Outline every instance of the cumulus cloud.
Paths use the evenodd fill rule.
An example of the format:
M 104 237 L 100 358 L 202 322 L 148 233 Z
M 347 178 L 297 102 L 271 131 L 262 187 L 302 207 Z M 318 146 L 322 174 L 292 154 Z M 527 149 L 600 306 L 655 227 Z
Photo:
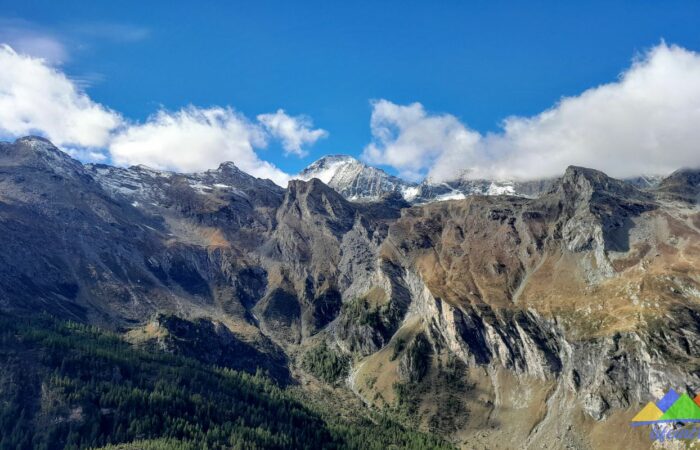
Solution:
M 64 147 L 93 148 L 105 147 L 109 141 L 113 130 L 123 123 L 120 115 L 93 101 L 62 73 L 48 65 L 45 60 L 17 53 L 7 45 L 0 45 L 0 127 L 0 135 L 20 136 L 30 134 L 41 134 L 53 141 L 56 145 Z
M 464 176 L 471 178 L 529 179 L 557 176 L 570 164 L 598 168 L 617 178 L 645 174 L 665 174 L 681 166 L 700 166 L 700 54 L 682 48 L 661 43 L 640 57 L 614 82 L 590 89 L 577 96 L 564 98 L 552 108 L 532 117 L 510 117 L 504 120 L 501 132 L 483 135 L 472 130 L 450 114 L 430 114 L 418 103 L 403 107 L 384 100 L 374 102 L 371 124 L 373 138 L 363 154 L 367 161 L 394 166 L 401 172 L 417 175 L 426 174 L 435 181 Z
M 389 165 L 395 167 L 403 177 L 413 180 L 418 180 L 425 174 L 425 170 L 430 167 L 446 152 L 458 153 L 472 149 L 479 140 L 479 134 L 469 130 L 454 116 L 447 114 L 429 115 L 420 103 L 415 103 L 405 106 L 395 104 L 386 100 L 372 101 L 371 129 L 373 140 L 364 150 L 363 156 L 366 161 L 375 164 Z
M 309 153 L 301 147 L 306 145 L 312 145 L 318 140 L 327 136 L 328 132 L 322 129 L 312 129 L 313 125 L 311 119 L 305 116 L 288 116 L 283 109 L 279 109 L 274 113 L 257 115 L 257 119 L 271 135 L 281 140 L 285 154 L 295 154 L 301 157 L 305 156 Z
M 290 177 L 273 165 L 260 159 L 253 148 L 266 146 L 266 136 L 259 127 L 231 109 L 217 107 L 205 109 L 189 107 L 176 112 L 160 111 L 148 119 L 145 123 L 132 125 L 115 135 L 110 144 L 110 152 L 113 162 L 119 165 L 144 164 L 155 168 L 189 172 L 195 172 L 217 167 L 221 162 L 232 161 L 244 171 L 258 177 L 270 179 L 283 186 Z
M 327 135 L 326 131 L 312 128 L 312 121 L 304 116 L 290 117 L 281 109 L 271 114 L 262 114 L 254 121 L 228 107 L 199 108 L 190 106 L 177 111 L 159 111 L 142 123 L 129 122 L 119 114 L 92 100 L 78 86 L 80 82 L 70 79 L 47 60 L 17 52 L 7 45 L 1 45 L 0 53 L 0 137 L 17 137 L 30 134 L 38 134 L 46 137 L 70 155 L 85 162 L 111 162 L 118 165 L 144 164 L 156 168 L 185 172 L 201 171 L 214 168 L 224 161 L 232 161 L 243 170 L 257 177 L 268 178 L 284 186 L 290 177 L 274 165 L 261 159 L 255 149 L 266 148 L 270 139 L 280 139 L 285 152 L 305 155 L 304 147 Z
M 268 178 L 284 186 L 291 177 L 272 164 L 260 159 L 255 149 L 265 148 L 271 138 L 279 139 L 285 152 L 302 156 L 306 154 L 303 146 L 312 144 L 328 133 L 324 130 L 312 128 L 312 121 L 304 116 L 290 117 L 281 109 L 274 113 L 258 115 L 256 123 L 230 108 L 199 108 L 191 106 L 175 112 L 160 111 L 141 124 L 131 124 L 112 138 L 109 149 L 113 162 L 119 165 L 143 164 L 156 168 L 188 172 L 196 172 L 212 168 L 225 161 L 232 161 L 244 171 L 258 177 Z

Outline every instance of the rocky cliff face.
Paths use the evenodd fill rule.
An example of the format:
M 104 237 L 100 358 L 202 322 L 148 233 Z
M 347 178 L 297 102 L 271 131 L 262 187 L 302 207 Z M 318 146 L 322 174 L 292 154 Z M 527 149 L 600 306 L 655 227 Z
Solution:
M 652 189 L 643 189 L 590 169 L 570 167 L 559 180 L 538 185 L 539 198 L 498 195 L 472 195 L 462 199 L 410 206 L 400 189 L 377 189 L 375 201 L 353 202 L 318 179 L 292 181 L 286 190 L 245 174 L 229 163 L 201 174 L 179 174 L 136 167 L 82 166 L 42 139 L 26 138 L 0 146 L 0 307 L 29 314 L 40 311 L 129 332 L 136 341 L 185 353 L 199 353 L 205 361 L 251 370 L 269 356 L 268 369 L 284 380 L 286 360 L 299 371 L 297 360 L 313 342 L 323 341 L 352 362 L 346 385 L 370 407 L 398 409 L 424 427 L 438 431 L 469 447 L 602 447 L 614 429 L 617 447 L 649 446 L 648 438 L 625 425 L 643 403 L 671 388 L 696 392 L 700 389 L 699 343 L 700 331 L 700 215 L 697 201 L 698 171 L 679 171 Z
M 693 204 L 698 204 L 700 201 L 700 169 L 696 170 L 688 169 L 679 169 L 671 174 L 670 176 L 660 182 L 657 187 L 657 191 L 675 200 L 679 200 Z
M 402 358 L 397 366 L 387 354 L 400 352 L 418 336 L 427 335 L 432 349 L 425 357 L 435 371 L 423 388 L 437 383 L 449 357 L 456 356 L 463 363 L 466 385 L 479 386 L 484 401 L 474 401 L 470 394 L 464 394 L 463 415 L 487 414 L 491 425 L 512 421 L 510 436 L 537 446 L 557 434 L 579 447 L 581 435 L 603 428 L 635 408 L 674 385 L 693 393 L 700 387 L 693 341 L 698 338 L 699 283 L 697 209 L 681 203 L 668 203 L 655 196 L 592 170 L 572 167 L 548 193 L 536 199 L 477 197 L 407 209 L 391 227 L 383 254 L 405 269 L 400 278 L 408 290 L 411 303 L 388 347 L 392 352 L 379 351 L 361 361 L 351 380 L 360 394 L 378 404 L 396 402 L 395 384 L 422 378 Z M 441 413 L 428 396 L 419 399 L 419 412 L 428 424 Z M 511 415 L 509 409 L 529 410 L 539 411 L 532 419 Z M 466 433 L 476 440 L 483 422 Z M 554 426 L 566 422 L 566 431 Z M 629 446 L 641 445 L 640 441 L 630 441 Z M 585 414 L 577 420 L 575 410 Z

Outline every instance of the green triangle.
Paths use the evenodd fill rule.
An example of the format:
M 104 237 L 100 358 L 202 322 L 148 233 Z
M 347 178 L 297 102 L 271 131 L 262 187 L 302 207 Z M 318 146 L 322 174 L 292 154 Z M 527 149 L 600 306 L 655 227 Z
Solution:
M 700 421 L 700 408 L 687 394 L 683 394 L 671 406 L 658 420 L 661 421 Z

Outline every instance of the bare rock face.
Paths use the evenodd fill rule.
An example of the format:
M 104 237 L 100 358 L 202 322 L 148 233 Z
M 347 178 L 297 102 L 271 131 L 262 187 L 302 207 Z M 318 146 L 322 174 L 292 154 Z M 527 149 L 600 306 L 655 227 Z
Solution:
M 43 310 L 81 320 L 96 319 L 105 312 L 104 305 L 91 305 L 94 296 L 102 296 L 126 317 L 139 315 L 143 304 L 132 295 L 132 287 L 145 293 L 151 284 L 151 278 L 143 260 L 143 253 L 155 250 L 159 245 L 155 237 L 163 227 L 159 222 L 144 216 L 127 203 L 115 201 L 93 179 L 80 164 L 43 139 L 30 137 L 21 139 L 12 144 L 0 143 L 0 224 L 2 244 L 0 278 L 3 306 L 30 311 Z
M 679 169 L 673 173 L 659 184 L 656 190 L 664 194 L 673 199 L 680 200 L 693 204 L 698 204 L 700 201 L 700 169 Z
M 575 252 L 590 251 L 592 258 L 588 275 L 591 279 L 600 279 L 614 275 L 614 271 L 606 253 L 612 251 L 625 252 L 629 250 L 629 230 L 633 225 L 633 219 L 643 213 L 656 208 L 651 196 L 627 183 L 610 178 L 598 171 L 576 167 L 569 167 L 558 185 L 542 198 L 542 203 L 557 201 L 564 212 L 561 232 L 563 240 L 569 251 Z
M 265 264 L 274 279 L 268 290 L 269 294 L 260 304 L 257 309 L 263 317 L 274 317 L 275 326 L 270 330 L 284 340 L 298 343 L 303 338 L 315 334 L 336 319 L 340 311 L 344 297 L 349 297 L 354 292 L 365 292 L 371 287 L 373 275 L 378 269 L 377 251 L 380 243 L 386 235 L 389 221 L 394 220 L 405 203 L 389 197 L 378 205 L 360 205 L 349 202 L 336 192 L 317 179 L 307 182 L 291 180 L 284 200 L 277 213 L 277 226 L 266 243 L 261 249 Z M 295 304 L 291 317 L 286 314 L 277 314 L 277 310 L 287 307 L 289 303 Z M 280 296 L 285 296 L 289 301 L 279 302 Z
M 524 408 L 528 401 L 544 414 L 519 437 L 535 446 L 549 439 L 546 423 L 565 420 L 578 436 L 604 425 L 675 385 L 694 393 L 700 381 L 693 365 L 695 350 L 687 345 L 682 335 L 697 339 L 700 295 L 698 272 L 698 248 L 697 208 L 666 203 L 664 198 L 592 170 L 572 167 L 549 192 L 534 200 L 510 197 L 477 197 L 410 208 L 391 226 L 381 254 L 404 268 L 399 275 L 411 301 L 406 314 L 391 340 L 393 348 L 420 329 L 430 340 L 433 357 L 431 384 L 444 366 L 443 355 L 455 355 L 466 365 L 465 379 L 491 392 L 489 401 L 468 406 L 473 413 L 485 407 L 495 423 L 506 417 L 508 408 Z M 414 383 L 416 378 L 410 354 L 404 352 L 395 368 L 380 351 L 363 359 L 351 380 L 358 393 L 369 381 L 375 388 L 364 398 L 391 398 L 390 379 Z M 508 397 L 510 391 L 533 392 L 533 386 L 550 389 L 544 398 L 525 397 L 514 403 Z M 561 415 L 563 411 L 581 411 L 593 421 L 582 424 Z M 429 397 L 422 399 L 427 420 L 431 420 Z M 474 370 L 480 368 L 488 375 L 486 381 Z
M 409 383 L 416 383 L 421 381 L 426 375 L 428 371 L 430 363 L 428 357 L 432 351 L 430 343 L 424 334 L 420 332 L 413 340 L 406 349 L 401 358 L 398 370 L 398 375 L 400 379 Z
M 670 387 L 696 393 L 700 388 L 700 372 L 696 360 L 700 350 L 700 218 L 697 171 L 679 171 L 652 187 L 615 180 L 596 170 L 571 167 L 558 179 L 531 187 L 541 194 L 536 198 L 508 195 L 470 195 L 444 201 L 411 206 L 404 189 L 360 175 L 353 195 L 329 187 L 317 178 L 292 181 L 286 189 L 241 172 L 232 162 L 199 174 L 180 174 L 141 167 L 122 168 L 80 164 L 43 139 L 31 137 L 0 145 L 0 308 L 30 315 L 39 311 L 128 332 L 146 343 L 236 367 L 266 367 L 284 379 L 286 360 L 302 353 L 309 343 L 324 339 L 354 362 L 346 385 L 369 405 L 405 408 L 421 425 L 475 444 L 536 448 L 558 446 L 561 438 L 574 447 L 601 447 L 611 443 L 595 440 L 629 419 L 637 408 Z M 616 446 L 638 448 L 646 442 L 627 437 Z M 372 191 L 371 201 L 351 202 L 345 197 Z

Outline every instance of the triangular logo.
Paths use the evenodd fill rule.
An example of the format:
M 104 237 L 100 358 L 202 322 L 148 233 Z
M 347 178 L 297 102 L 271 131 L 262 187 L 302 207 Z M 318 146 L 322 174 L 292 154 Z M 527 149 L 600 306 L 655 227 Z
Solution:
M 636 426 L 648 424 L 655 422 L 661 418 L 664 413 L 653 402 L 649 402 L 632 420 L 632 425 Z
M 664 413 L 677 401 L 680 396 L 674 389 L 670 389 L 660 400 L 656 402 L 657 407 Z
M 672 422 L 678 421 L 691 422 L 700 422 L 700 408 L 687 394 L 683 394 L 671 405 L 658 420 Z

